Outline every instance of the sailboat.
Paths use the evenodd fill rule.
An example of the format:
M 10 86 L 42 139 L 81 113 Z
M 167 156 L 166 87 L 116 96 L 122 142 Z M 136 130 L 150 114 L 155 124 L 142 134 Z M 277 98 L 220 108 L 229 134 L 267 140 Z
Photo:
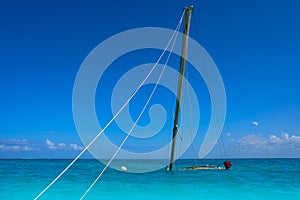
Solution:
M 170 171 L 174 170 L 175 153 L 176 145 L 176 140 L 178 132 L 178 127 L 179 115 L 181 103 L 180 104 L 181 97 L 183 80 L 186 62 L 186 59 L 190 26 L 191 15 L 193 10 L 193 5 L 184 8 L 184 26 L 182 44 L 180 62 L 180 73 L 179 73 L 175 113 L 173 130 L 172 139 L 172 143 L 171 150 L 170 161 L 166 169 Z M 137 89 L 120 109 L 114 116 L 107 124 L 92 140 L 89 140 L 85 147 L 73 160 L 70 164 L 66 166 L 64 170 L 52 181 L 34 198 L 35 200 L 39 198 L 60 178 L 91 146 L 102 134 L 105 130 L 125 107 L 136 93 L 139 90 Z M 143 111 L 140 115 L 123 141 L 97 177 L 94 181 L 82 196 L 81 199 L 83 199 L 103 174 L 120 151 L 125 142 L 134 128 Z M 232 165 L 231 160 L 227 160 L 223 163 L 224 167 L 206 165 L 208 166 L 194 166 L 179 168 L 181 170 L 195 170 L 214 169 L 218 170 L 229 169 Z M 74 105 L 88 105 L 85 101 L 74 101 L 78 99 L 81 100 L 80 92 L 73 94 Z M 127 167 L 125 165 L 118 169 L 122 171 L 127 171 Z M 151 95 L 144 107 L 143 112 L 151 98 Z M 83 73 L 83 75 L 79 73 L 77 79 L 79 80 L 79 77 L 87 75 Z M 80 90 L 81 92 L 92 91 L 94 90 Z M 150 74 L 150 71 L 148 75 L 142 83 L 144 83 Z M 90 75 L 88 78 L 82 80 L 90 80 Z M 79 81 L 75 83 L 75 86 L 80 83 Z M 75 104 L 79 102 L 85 104 Z M 90 93 L 83 93 L 88 95 Z M 78 115 L 74 115 L 75 118 Z M 138 87 L 140 88 L 142 84 Z M 156 90 L 153 90 L 152 92 L 152 93 Z M 81 71 L 85 72 L 84 70 Z
M 180 68 L 179 72 L 180 72 L 178 79 L 178 85 L 176 102 L 175 113 L 173 130 L 172 139 L 172 145 L 171 149 L 170 162 L 168 167 L 166 168 L 170 171 L 171 171 L 173 170 L 176 145 L 176 140 L 178 132 L 178 124 L 180 108 L 180 103 L 182 92 L 182 85 L 184 74 L 186 62 L 186 58 L 188 46 L 188 40 L 190 28 L 191 15 L 193 10 L 193 5 L 188 6 L 190 7 L 185 7 L 184 10 L 184 27 L 183 34 L 181 55 L 180 62 Z M 193 166 L 181 168 L 179 169 L 183 170 L 201 170 L 212 169 L 221 170 L 225 169 L 225 170 L 229 169 L 232 165 L 232 162 L 229 160 L 223 161 L 224 167 L 208 165 L 204 166 Z

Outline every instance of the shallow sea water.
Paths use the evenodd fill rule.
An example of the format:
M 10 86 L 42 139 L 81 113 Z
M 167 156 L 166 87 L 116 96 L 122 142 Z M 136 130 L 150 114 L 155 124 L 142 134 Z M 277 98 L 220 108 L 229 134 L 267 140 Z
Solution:
M 88 194 L 85 199 L 135 200 L 160 199 L 169 200 L 184 199 L 220 199 L 224 200 L 229 199 L 282 199 L 289 200 L 300 199 L 300 159 L 232 159 L 233 167 L 229 170 L 213 170 L 181 171 L 177 170 L 170 172 L 163 169 L 155 172 L 134 174 L 122 172 L 112 169 L 108 169 Z M 33 199 L 73 160 L 26 160 L 18 159 L 16 160 L 0 160 L 0 199 Z M 79 160 L 39 199 L 79 199 L 85 191 L 98 175 L 105 166 L 96 160 Z M 210 164 L 217 165 L 222 163 L 222 160 L 201 160 L 196 162 L 201 165 Z M 175 167 L 188 166 L 194 163 L 194 160 L 178 160 Z M 139 161 L 138 164 L 143 167 L 143 162 Z

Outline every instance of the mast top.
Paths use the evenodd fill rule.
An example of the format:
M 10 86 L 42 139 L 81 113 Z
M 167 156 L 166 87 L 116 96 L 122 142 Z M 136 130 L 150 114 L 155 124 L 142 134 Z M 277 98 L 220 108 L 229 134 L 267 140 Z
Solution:
M 184 10 L 193 10 L 193 4 L 189 5 L 191 6 L 184 7 L 183 11 Z

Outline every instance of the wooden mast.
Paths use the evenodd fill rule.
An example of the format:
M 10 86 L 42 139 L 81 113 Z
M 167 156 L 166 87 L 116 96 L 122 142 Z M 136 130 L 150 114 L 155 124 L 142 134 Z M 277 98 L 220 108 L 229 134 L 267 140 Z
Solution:
M 170 159 L 169 170 L 172 171 L 173 167 L 175 153 L 176 143 L 176 138 L 178 131 L 178 125 L 180 106 L 181 95 L 183 76 L 184 78 L 184 73 L 186 61 L 187 50 L 190 25 L 191 14 L 193 9 L 193 5 L 184 8 L 184 27 L 183 34 L 181 55 L 180 62 L 180 73 L 178 79 L 178 86 L 176 104 L 175 111 L 175 115 L 173 131 L 172 142 L 171 156 Z

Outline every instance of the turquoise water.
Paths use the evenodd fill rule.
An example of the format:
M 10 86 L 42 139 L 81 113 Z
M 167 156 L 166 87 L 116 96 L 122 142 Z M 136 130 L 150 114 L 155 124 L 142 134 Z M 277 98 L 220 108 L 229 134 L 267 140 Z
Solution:
M 154 172 L 141 174 L 133 174 L 121 172 L 112 169 L 108 169 L 99 181 L 86 197 L 86 199 L 135 200 L 166 199 L 174 200 L 179 199 L 220 199 L 224 200 L 229 199 L 300 199 L 300 159 L 232 159 L 233 167 L 229 170 L 171 171 L 173 172 L 162 170 Z M 72 160 L 0 160 L 0 199 L 32 199 L 48 185 Z M 41 199 L 79 199 L 85 191 L 97 176 L 103 165 L 94 160 L 79 160 L 72 168 L 41 197 Z M 193 160 L 178 160 L 175 166 L 187 166 L 193 163 Z M 220 164 L 223 160 L 201 160 L 197 164 Z M 139 162 L 140 166 L 144 163 Z

